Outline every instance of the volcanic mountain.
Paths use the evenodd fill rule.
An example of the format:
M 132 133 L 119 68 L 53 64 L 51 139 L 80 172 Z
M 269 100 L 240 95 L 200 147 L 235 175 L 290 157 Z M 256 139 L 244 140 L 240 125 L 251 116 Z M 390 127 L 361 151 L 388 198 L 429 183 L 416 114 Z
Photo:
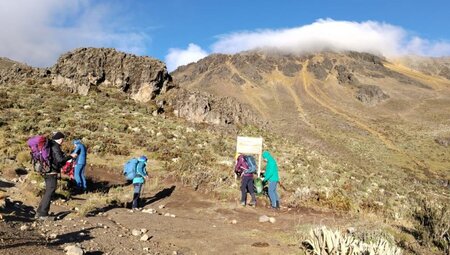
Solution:
M 172 73 L 173 79 L 183 88 L 207 92 L 219 96 L 233 98 L 257 112 L 260 118 L 270 123 L 270 129 L 315 148 L 320 148 L 331 155 L 350 161 L 358 161 L 361 167 L 398 168 L 416 172 L 419 176 L 446 179 L 450 177 L 449 151 L 435 142 L 450 136 L 450 82 L 449 59 L 409 57 L 393 60 L 367 53 L 347 52 L 341 53 L 327 52 L 305 55 L 295 55 L 277 52 L 257 51 L 251 51 L 233 55 L 214 54 L 189 65 L 180 67 Z

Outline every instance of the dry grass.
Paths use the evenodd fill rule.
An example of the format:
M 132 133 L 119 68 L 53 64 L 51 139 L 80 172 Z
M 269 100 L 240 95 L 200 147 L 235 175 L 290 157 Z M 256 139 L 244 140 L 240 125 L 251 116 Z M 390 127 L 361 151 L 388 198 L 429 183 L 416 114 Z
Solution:
M 81 137 L 89 149 L 89 164 L 119 171 L 129 157 L 146 154 L 150 159 L 149 172 L 152 177 L 149 182 L 153 189 L 166 179 L 173 177 L 185 185 L 204 192 L 212 193 L 220 199 L 231 199 L 239 195 L 233 187 L 235 182 L 232 168 L 236 135 L 264 137 L 264 147 L 272 152 L 279 164 L 281 180 L 288 191 L 280 190 L 284 206 L 308 206 L 363 214 L 375 214 L 389 222 L 412 222 L 414 210 L 419 203 L 419 194 L 448 203 L 450 191 L 437 182 L 435 176 L 427 177 L 424 169 L 408 168 L 410 159 L 401 154 L 380 149 L 379 143 L 366 138 L 358 133 L 359 139 L 348 139 L 356 135 L 351 132 L 321 132 L 317 134 L 336 146 L 351 152 L 348 157 L 327 154 L 316 148 L 310 148 L 294 139 L 290 139 L 250 126 L 244 126 L 229 130 L 187 123 L 178 119 L 154 117 L 150 114 L 155 105 L 139 105 L 119 93 L 92 93 L 85 97 L 64 92 L 51 86 L 43 87 L 40 81 L 0 87 L 0 104 L 0 171 L 22 167 L 30 168 L 28 149 L 25 142 L 28 137 L 37 134 L 49 134 L 56 129 L 67 133 L 69 141 Z M 78 213 L 84 215 L 99 207 L 112 203 L 120 203 L 130 198 L 119 196 L 114 189 L 108 193 L 94 194 Z M 401 143 L 420 153 L 428 148 L 434 156 L 428 170 L 445 168 L 447 164 L 439 163 L 441 158 L 447 155 L 427 141 L 419 142 L 415 139 L 410 143 Z M 386 132 L 391 132 L 401 140 L 409 139 L 412 135 L 395 133 L 386 126 Z M 66 100 L 43 100 L 49 94 Z M 72 144 L 66 143 L 63 148 L 67 151 L 72 150 Z M 439 178 L 449 178 L 448 174 Z

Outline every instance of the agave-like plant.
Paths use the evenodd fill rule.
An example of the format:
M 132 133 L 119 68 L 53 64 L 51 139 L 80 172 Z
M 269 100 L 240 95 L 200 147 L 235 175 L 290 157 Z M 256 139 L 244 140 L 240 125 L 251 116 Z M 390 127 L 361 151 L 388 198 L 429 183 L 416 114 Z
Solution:
M 372 243 L 365 243 L 357 239 L 350 235 L 343 235 L 338 231 L 329 230 L 325 227 L 320 227 L 310 231 L 310 239 L 304 241 L 303 244 L 309 254 L 318 255 L 401 255 L 401 249 L 391 244 L 384 239 L 380 239 Z

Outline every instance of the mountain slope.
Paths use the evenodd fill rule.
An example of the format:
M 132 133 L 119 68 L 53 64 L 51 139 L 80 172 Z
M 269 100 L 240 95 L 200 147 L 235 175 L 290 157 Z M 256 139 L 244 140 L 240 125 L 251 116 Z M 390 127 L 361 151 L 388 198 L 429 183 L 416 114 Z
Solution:
M 193 64 L 181 67 L 172 73 L 175 81 L 183 88 L 205 91 L 216 95 L 236 98 L 240 102 L 248 105 L 260 114 L 260 118 L 272 123 L 271 128 L 281 134 L 285 134 L 313 147 L 319 147 L 326 152 L 364 167 L 372 167 L 407 169 L 422 179 L 448 180 L 450 165 L 448 161 L 449 152 L 433 141 L 437 138 L 450 136 L 450 81 L 436 72 L 424 73 L 374 55 L 354 52 L 340 53 L 329 52 L 300 56 L 270 52 L 254 51 L 233 55 L 212 55 Z

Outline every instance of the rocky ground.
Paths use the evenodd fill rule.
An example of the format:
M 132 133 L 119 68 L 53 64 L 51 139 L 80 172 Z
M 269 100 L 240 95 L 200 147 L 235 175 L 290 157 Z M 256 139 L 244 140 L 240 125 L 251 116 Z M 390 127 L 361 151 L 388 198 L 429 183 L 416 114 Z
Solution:
M 50 211 L 58 218 L 54 221 L 33 221 L 34 209 L 39 199 L 30 200 L 21 195 L 21 181 L 16 183 L 4 180 L 2 182 L 10 197 L 6 199 L 6 205 L 2 211 L 3 219 L 0 223 L 0 246 L 1 254 L 83 254 L 69 250 L 80 248 L 87 254 L 242 254 L 255 251 L 261 254 L 297 254 L 301 252 L 298 242 L 295 237 L 298 225 L 325 223 L 330 225 L 349 220 L 332 214 L 317 212 L 310 209 L 296 209 L 284 208 L 280 211 L 273 211 L 263 206 L 265 197 L 259 198 L 260 205 L 256 207 L 243 207 L 234 201 L 219 200 L 183 187 L 179 184 L 166 182 L 151 190 L 149 185 L 144 191 L 143 200 L 145 205 L 141 211 L 132 211 L 120 205 L 111 205 L 94 210 L 83 218 L 75 212 L 92 194 L 76 195 L 69 200 L 59 199 L 54 201 Z M 123 189 L 132 192 L 129 186 Z M 240 195 L 236 187 L 236 197 Z

